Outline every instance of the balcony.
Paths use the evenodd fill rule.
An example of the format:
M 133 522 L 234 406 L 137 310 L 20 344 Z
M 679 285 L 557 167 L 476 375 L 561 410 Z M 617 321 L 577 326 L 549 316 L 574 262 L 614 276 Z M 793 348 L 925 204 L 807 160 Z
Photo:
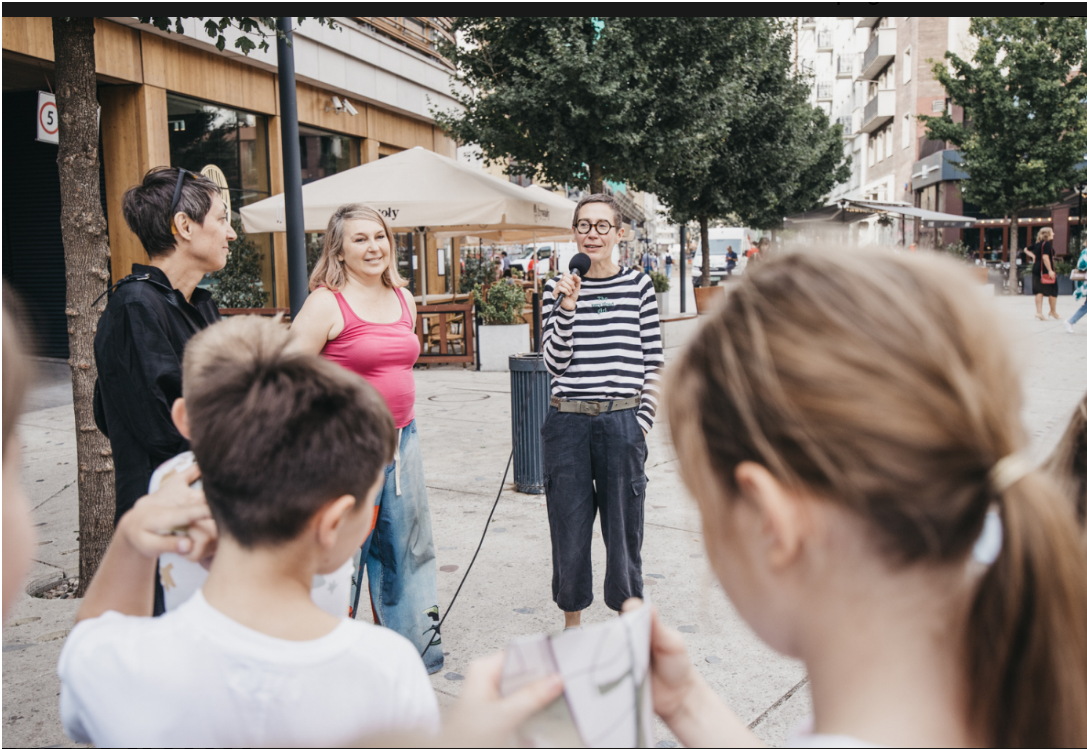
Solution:
M 860 132 L 865 133 L 871 133 L 895 117 L 895 90 L 882 90 L 865 105 Z
M 877 25 L 881 17 L 854 17 L 855 28 L 871 28 Z
M 880 29 L 864 53 L 860 73 L 861 77 L 870 80 L 875 78 L 881 70 L 894 60 L 896 52 L 896 31 L 892 29 Z
M 852 77 L 854 65 L 854 55 L 850 54 L 845 55 L 839 55 L 837 59 L 837 78 L 848 78 Z
M 852 139 L 857 135 L 853 131 L 853 119 L 852 115 L 842 115 L 836 119 L 836 124 L 840 124 L 843 128 L 842 135 L 843 139 Z
M 451 30 L 454 17 L 354 17 L 354 20 L 382 35 L 450 67 L 450 63 L 438 53 L 437 41 L 441 38 L 455 44 L 455 38 Z
M 816 24 L 816 17 L 800 17 L 800 23 L 802 27 L 814 27 Z
M 834 86 L 832 81 L 818 81 L 816 88 L 816 97 L 817 101 L 829 101 L 833 99 Z
M 816 37 L 817 43 L 817 51 L 833 51 L 833 32 L 829 29 L 820 29 L 817 33 Z

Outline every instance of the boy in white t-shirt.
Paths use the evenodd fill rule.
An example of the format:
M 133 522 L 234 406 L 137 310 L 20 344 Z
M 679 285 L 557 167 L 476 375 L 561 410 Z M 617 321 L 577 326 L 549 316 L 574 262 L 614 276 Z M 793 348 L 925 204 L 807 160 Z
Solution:
M 173 418 L 192 445 L 199 466 L 173 479 L 170 487 L 142 500 L 123 519 L 83 602 L 60 659 L 61 713 L 66 732 L 76 741 L 112 746 L 339 745 L 376 732 L 438 730 L 437 702 L 415 646 L 391 630 L 325 613 L 313 603 L 310 590 L 314 576 L 335 571 L 359 548 L 370 530 L 374 496 L 394 449 L 394 424 L 382 399 L 364 380 L 321 358 L 285 353 L 287 327 L 269 319 L 236 317 L 209 327 L 189 341 L 184 360 L 183 398 L 174 403 Z M 217 546 L 204 589 L 174 611 L 152 619 L 152 583 L 157 555 L 168 550 L 199 557 L 217 534 Z M 200 476 L 207 502 L 187 485 Z

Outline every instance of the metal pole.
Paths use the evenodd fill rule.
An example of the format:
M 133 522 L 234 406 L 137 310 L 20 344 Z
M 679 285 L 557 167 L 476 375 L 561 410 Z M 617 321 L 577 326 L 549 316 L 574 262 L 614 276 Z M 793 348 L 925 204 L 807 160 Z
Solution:
M 685 223 L 680 228 L 680 308 L 681 315 L 686 313 L 686 278 L 687 256 L 686 250 L 687 236 L 687 228 Z
M 308 296 L 308 276 L 306 262 L 300 157 L 300 144 L 298 126 L 294 59 L 292 43 L 292 25 L 290 17 L 280 17 L 277 21 L 277 27 L 281 34 L 277 36 L 277 46 L 283 165 L 288 277 L 291 317 L 295 318 Z

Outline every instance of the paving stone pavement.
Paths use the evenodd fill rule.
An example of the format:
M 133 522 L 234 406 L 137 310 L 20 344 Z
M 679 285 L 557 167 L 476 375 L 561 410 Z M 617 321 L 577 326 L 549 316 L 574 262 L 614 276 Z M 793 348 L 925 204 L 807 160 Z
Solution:
M 698 514 L 678 477 L 676 460 L 665 427 L 650 433 L 643 561 L 647 590 L 669 624 L 682 628 L 694 663 L 722 698 L 768 743 L 779 746 L 810 711 L 811 700 L 802 664 L 774 653 L 742 622 L 712 577 L 705 560 Z M 439 597 L 443 613 L 470 560 L 498 488 L 511 445 L 509 375 L 438 367 L 416 372 L 417 410 L 439 565 Z M 463 684 L 458 678 L 473 658 L 502 648 L 511 637 L 561 628 L 563 619 L 550 598 L 550 554 L 544 497 L 513 492 L 510 482 L 497 509 L 480 556 L 443 630 L 446 669 L 431 678 L 443 711 L 451 707 Z M 20 419 L 24 482 L 31 501 L 38 544 L 27 586 L 78 571 L 75 443 L 66 364 L 42 361 L 38 388 L 31 396 L 30 411 Z M 69 746 L 56 713 L 59 684 L 54 668 L 79 602 L 72 600 L 41 600 L 23 594 L 3 629 L 3 746 Z M 1025 420 L 1031 439 L 1030 457 L 1037 460 L 1047 454 L 1063 431 L 1077 399 L 1087 390 L 1087 322 L 1072 336 L 1059 323 L 1034 321 L 1032 299 L 997 298 L 992 335 L 1008 335 L 1024 370 Z M 596 601 L 584 616 L 587 624 L 614 616 L 602 603 L 604 545 L 596 533 L 593 548 Z M 656 729 L 657 746 L 676 746 L 675 738 L 658 719 Z M 1068 317 L 1074 308 L 1067 297 L 1060 299 L 1060 312 Z

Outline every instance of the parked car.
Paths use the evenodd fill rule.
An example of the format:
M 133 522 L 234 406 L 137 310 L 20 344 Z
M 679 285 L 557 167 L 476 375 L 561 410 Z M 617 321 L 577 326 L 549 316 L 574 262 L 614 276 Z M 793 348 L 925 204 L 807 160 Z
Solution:
M 570 260 L 577 251 L 577 245 L 573 242 L 556 242 L 537 245 L 537 256 L 539 264 L 539 272 L 542 280 L 553 267 L 557 272 L 564 272 L 568 269 Z M 520 257 L 511 259 L 511 267 L 519 267 L 526 275 L 533 257 L 533 249 L 529 245 Z M 617 256 L 619 250 L 615 249 L 613 257 Z

